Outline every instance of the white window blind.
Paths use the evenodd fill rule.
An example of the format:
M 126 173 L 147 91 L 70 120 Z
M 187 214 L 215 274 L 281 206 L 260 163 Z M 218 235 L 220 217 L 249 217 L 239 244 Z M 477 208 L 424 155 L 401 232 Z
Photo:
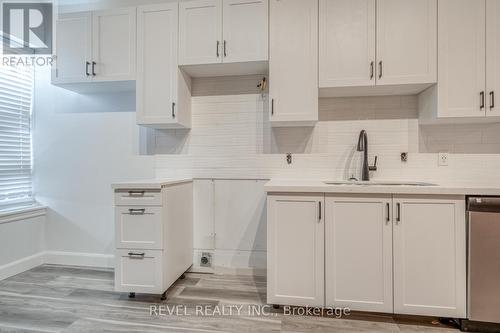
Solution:
M 28 66 L 0 66 L 0 206 L 18 203 L 32 200 L 32 145 L 31 124 L 33 89 L 33 68 Z

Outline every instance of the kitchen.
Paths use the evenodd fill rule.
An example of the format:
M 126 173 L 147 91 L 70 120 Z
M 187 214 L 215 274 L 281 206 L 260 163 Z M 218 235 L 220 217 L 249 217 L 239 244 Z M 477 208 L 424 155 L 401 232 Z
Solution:
M 35 66 L 33 75 L 32 128 L 32 207 L 7 210 L 0 231 L 5 256 L 0 264 L 0 293 L 9 300 L 0 305 L 11 315 L 25 299 L 33 301 L 24 320 L 0 315 L 0 328 L 38 331 L 78 331 L 98 324 L 102 330 L 182 330 L 221 331 L 252 330 L 252 319 L 259 324 L 254 331 L 278 330 L 299 332 L 356 330 L 360 331 L 451 330 L 494 331 L 499 318 L 473 302 L 475 295 L 498 295 L 497 288 L 475 288 L 469 250 L 473 250 L 470 216 L 491 216 L 487 198 L 500 196 L 500 178 L 495 175 L 500 163 L 500 123 L 494 99 L 499 80 L 500 4 L 497 0 L 304 0 L 62 1 L 54 8 L 55 66 Z M 271 306 L 272 319 L 260 316 L 189 317 L 194 322 L 183 322 L 173 316 L 149 316 L 149 305 L 184 304 L 190 309 L 207 304 L 253 304 Z M 284 316 L 286 306 L 349 308 L 353 312 L 336 319 L 313 316 Z M 43 301 L 53 310 L 75 307 L 76 316 L 63 313 L 60 322 L 37 307 Z M 104 301 L 124 310 L 133 305 L 141 308 L 128 319 L 101 307 Z M 479 268 L 479 278 L 500 273 Z M 487 245 L 484 229 L 476 236 Z M 90 301 L 96 309 L 82 310 Z

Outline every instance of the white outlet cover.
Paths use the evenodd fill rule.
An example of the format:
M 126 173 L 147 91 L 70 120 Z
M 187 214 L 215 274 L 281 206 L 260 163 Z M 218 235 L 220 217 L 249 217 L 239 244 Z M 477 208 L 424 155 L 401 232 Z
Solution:
M 438 165 L 441 166 L 448 166 L 449 156 L 449 154 L 447 153 L 438 153 Z

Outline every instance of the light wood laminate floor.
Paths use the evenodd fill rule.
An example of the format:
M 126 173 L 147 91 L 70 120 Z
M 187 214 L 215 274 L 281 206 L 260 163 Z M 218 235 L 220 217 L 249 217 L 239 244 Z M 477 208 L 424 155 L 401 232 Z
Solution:
M 135 299 L 129 299 L 127 294 L 113 292 L 113 270 L 51 265 L 43 265 L 0 282 L 0 332 L 199 332 L 293 332 L 297 333 L 308 332 L 422 332 L 437 333 L 460 332 L 439 324 L 434 318 L 396 317 L 387 315 L 355 313 L 343 319 L 308 316 L 286 316 L 278 310 L 267 316 L 252 316 L 248 314 L 248 305 L 266 304 L 266 282 L 264 277 L 201 274 L 186 274 L 185 280 L 178 280 L 168 292 L 166 301 L 160 301 L 159 296 L 137 295 Z M 196 315 L 197 308 L 210 309 L 223 309 L 222 305 L 242 306 L 240 315 Z M 166 309 L 181 309 L 181 315 L 161 313 L 154 315 L 150 314 L 152 306 L 162 305 Z

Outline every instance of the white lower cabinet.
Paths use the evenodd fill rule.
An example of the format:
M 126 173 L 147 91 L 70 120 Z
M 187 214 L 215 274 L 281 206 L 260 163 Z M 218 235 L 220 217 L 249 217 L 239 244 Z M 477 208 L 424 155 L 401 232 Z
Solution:
M 353 310 L 384 312 L 393 312 L 392 296 L 392 229 L 390 208 L 392 201 L 391 195 L 368 196 L 350 195 L 331 196 L 327 195 L 325 201 L 326 206 L 325 217 L 325 270 L 326 306 L 347 307 Z
M 466 251 L 465 198 L 460 196 L 365 194 L 327 194 L 324 198 L 324 212 L 320 211 L 324 195 L 268 194 L 268 304 L 309 305 L 336 307 L 347 307 L 352 310 L 462 318 L 466 317 Z
M 192 182 L 188 181 L 164 186 L 156 189 L 144 188 L 120 188 L 115 190 L 115 240 L 116 252 L 115 275 L 115 290 L 119 292 L 162 294 L 192 265 L 193 253 L 193 197 Z
M 428 198 L 422 197 L 394 196 L 394 309 L 396 313 L 407 314 L 462 318 L 466 317 L 466 246 L 465 201 L 463 197 L 438 197 Z
M 267 283 L 267 302 L 273 304 L 286 304 L 306 306 L 324 306 L 324 194 L 312 194 L 310 195 L 268 195 L 268 222 Z

